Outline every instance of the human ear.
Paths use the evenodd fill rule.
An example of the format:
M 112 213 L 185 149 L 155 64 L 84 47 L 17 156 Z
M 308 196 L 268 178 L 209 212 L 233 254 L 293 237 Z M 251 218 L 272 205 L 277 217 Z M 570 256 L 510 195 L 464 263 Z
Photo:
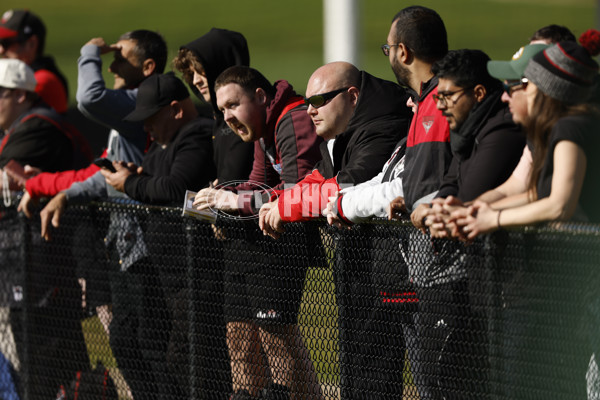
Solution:
M 267 96 L 265 92 L 262 88 L 257 88 L 255 94 L 255 98 L 258 103 L 262 105 L 266 105 L 267 101 Z
M 486 95 L 487 95 L 487 91 L 485 87 L 481 84 L 477 84 L 473 89 L 473 93 L 477 102 L 482 102 Z
M 147 77 L 151 75 L 155 72 L 156 68 L 156 64 L 154 60 L 152 59 L 147 59 L 143 61 L 142 66 L 142 70 L 143 74 Z
M 177 100 L 173 100 L 170 104 L 171 108 L 171 112 L 174 118 L 177 119 L 181 119 L 183 116 L 183 109 L 181 105 Z
M 396 56 L 401 62 L 405 64 L 409 64 L 411 61 L 413 56 L 411 50 L 406 46 L 403 43 L 399 43 L 397 47 Z
M 353 86 L 348 89 L 348 93 L 350 94 L 351 101 L 354 107 L 357 104 L 359 96 L 359 91 L 355 86 L 354 88 Z

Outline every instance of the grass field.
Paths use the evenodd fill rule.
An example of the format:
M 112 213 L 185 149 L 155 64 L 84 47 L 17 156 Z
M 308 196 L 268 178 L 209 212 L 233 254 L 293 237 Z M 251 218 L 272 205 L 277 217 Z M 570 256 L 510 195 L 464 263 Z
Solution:
M 311 72 L 323 63 L 322 53 L 323 11 L 322 1 L 227 0 L 223 1 L 189 0 L 105 0 L 101 2 L 74 0 L 4 0 L 1 8 L 26 7 L 39 14 L 45 21 L 49 31 L 47 51 L 54 56 L 70 82 L 71 101 L 73 101 L 76 85 L 76 63 L 80 47 L 91 38 L 101 36 L 108 41 L 114 41 L 125 31 L 142 28 L 160 31 L 168 41 L 171 59 L 180 46 L 207 32 L 213 26 L 241 31 L 247 37 L 251 54 L 251 64 L 263 72 L 270 80 L 287 79 L 302 93 Z M 537 28 L 553 23 L 569 26 L 577 36 L 596 24 L 596 2 L 592 0 L 425 0 L 418 3 L 436 9 L 445 21 L 451 48 L 478 48 L 487 52 L 493 59 L 509 59 Z M 389 65 L 379 47 L 385 42 L 392 16 L 402 8 L 417 3 L 394 0 L 359 0 L 361 9 L 360 32 L 360 67 L 378 76 L 394 80 Z M 107 82 L 112 83 L 112 79 L 107 73 Z

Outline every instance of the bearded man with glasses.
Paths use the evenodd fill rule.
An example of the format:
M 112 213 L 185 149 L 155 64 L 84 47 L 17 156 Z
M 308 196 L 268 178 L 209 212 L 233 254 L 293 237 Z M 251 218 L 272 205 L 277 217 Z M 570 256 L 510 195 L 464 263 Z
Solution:
M 524 133 L 513 121 L 507 105 L 500 100 L 503 95 L 503 83 L 489 75 L 487 68 L 488 56 L 480 50 L 451 50 L 444 58 L 433 65 L 433 71 L 438 78 L 438 93 L 433 96 L 438 109 L 449 123 L 453 159 L 434 200 L 429 204 L 420 204 L 412 215 L 427 215 L 425 224 L 434 238 L 447 238 L 450 234 L 450 212 L 454 203 L 469 202 L 484 192 L 504 182 L 518 163 L 525 141 Z M 436 241 L 436 247 L 443 257 L 439 257 L 430 270 L 431 279 L 435 279 L 436 285 L 421 291 L 423 321 L 430 321 L 426 326 L 443 318 L 446 326 L 437 329 L 444 333 L 430 342 L 441 345 L 431 352 L 431 361 L 438 369 L 436 394 L 445 398 L 486 399 L 489 393 L 489 370 L 487 326 L 490 316 L 486 312 L 486 303 L 490 285 L 478 246 L 466 247 L 458 241 Z M 426 300 L 435 292 L 439 303 L 434 309 Z M 427 328 L 420 326 L 417 330 L 427 336 Z M 455 391 L 461 393 L 459 397 L 449 394 Z M 460 343 L 469 343 L 469 347 L 461 347 Z

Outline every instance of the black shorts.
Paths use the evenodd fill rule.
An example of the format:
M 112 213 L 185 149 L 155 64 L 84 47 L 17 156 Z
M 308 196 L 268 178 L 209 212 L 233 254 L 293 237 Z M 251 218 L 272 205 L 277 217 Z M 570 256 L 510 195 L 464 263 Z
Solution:
M 262 252 L 257 252 L 236 260 L 230 260 L 224 264 L 224 310 L 226 322 L 249 321 L 261 324 L 296 324 L 305 281 L 306 267 L 289 261 L 288 257 Z

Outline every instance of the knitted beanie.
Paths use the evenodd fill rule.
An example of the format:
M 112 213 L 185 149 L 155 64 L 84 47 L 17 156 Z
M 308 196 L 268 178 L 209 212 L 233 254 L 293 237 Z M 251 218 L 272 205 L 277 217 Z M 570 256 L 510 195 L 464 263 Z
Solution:
M 555 99 L 568 104 L 574 104 L 585 102 L 591 93 L 592 87 L 598 76 L 598 64 L 592 59 L 591 54 L 595 50 L 589 46 L 583 47 L 574 42 L 561 42 L 535 55 L 530 61 L 525 70 L 524 76 L 536 85 L 542 92 Z

